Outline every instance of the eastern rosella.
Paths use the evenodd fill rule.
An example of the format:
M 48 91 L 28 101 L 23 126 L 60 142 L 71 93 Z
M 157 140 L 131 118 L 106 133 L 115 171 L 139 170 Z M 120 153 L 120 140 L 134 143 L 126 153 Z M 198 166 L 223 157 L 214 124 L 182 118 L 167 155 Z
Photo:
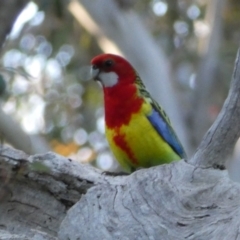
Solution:
M 103 87 L 104 94 L 105 116 L 105 125 L 106 137 L 113 153 L 120 164 L 126 171 L 131 172 L 142 167 L 149 167 L 171 162 L 185 157 L 185 152 L 172 127 L 168 117 L 164 111 L 151 96 L 144 85 L 138 74 L 129 62 L 123 58 L 119 56 L 111 54 L 101 54 L 92 59 L 91 63 L 92 67 L 91 69 L 93 79 L 100 81 Z

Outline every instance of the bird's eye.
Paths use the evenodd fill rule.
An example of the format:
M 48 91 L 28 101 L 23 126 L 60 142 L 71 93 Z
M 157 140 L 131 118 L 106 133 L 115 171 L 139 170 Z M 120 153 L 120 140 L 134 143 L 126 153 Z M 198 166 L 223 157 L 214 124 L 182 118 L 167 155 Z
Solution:
M 109 67 L 111 67 L 113 65 L 113 61 L 111 60 L 107 60 L 104 62 L 104 66 Z
M 98 68 L 97 65 L 92 65 L 92 69 L 97 69 Z

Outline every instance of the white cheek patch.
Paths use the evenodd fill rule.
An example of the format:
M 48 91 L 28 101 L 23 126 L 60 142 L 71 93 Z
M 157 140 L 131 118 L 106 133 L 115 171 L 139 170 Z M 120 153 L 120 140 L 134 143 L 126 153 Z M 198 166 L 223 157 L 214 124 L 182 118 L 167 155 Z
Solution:
M 98 77 L 102 83 L 104 87 L 111 87 L 117 84 L 118 82 L 118 78 L 119 78 L 117 74 L 114 72 L 101 72 L 98 76 Z

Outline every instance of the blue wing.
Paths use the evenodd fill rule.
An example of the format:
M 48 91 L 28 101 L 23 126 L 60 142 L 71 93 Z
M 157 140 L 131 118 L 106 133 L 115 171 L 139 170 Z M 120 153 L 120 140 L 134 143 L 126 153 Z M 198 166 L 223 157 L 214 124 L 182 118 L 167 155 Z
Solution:
M 160 106 L 156 106 L 158 107 L 157 110 L 156 110 L 153 105 L 153 109 L 151 114 L 147 116 L 148 119 L 155 129 L 161 136 L 171 147 L 181 158 L 185 158 L 186 156 L 183 148 L 174 131 L 170 124 L 169 120 L 166 115 L 164 111 L 161 108 L 161 111 L 158 111 Z
M 169 145 L 181 158 L 186 158 L 186 154 L 172 127 L 170 121 L 165 112 L 151 96 L 147 90 L 146 90 L 145 86 L 137 73 L 136 74 L 136 79 L 135 81 L 137 85 L 139 93 L 140 96 L 144 98 L 147 104 L 151 104 L 152 108 L 152 110 L 151 114 L 146 116 L 147 117 L 149 121 L 158 133 Z

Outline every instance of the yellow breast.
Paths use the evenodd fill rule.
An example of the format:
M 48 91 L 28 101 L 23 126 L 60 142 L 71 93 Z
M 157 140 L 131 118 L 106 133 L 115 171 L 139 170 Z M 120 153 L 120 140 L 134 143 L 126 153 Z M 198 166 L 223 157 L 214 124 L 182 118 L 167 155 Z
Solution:
M 151 113 L 152 109 L 151 104 L 145 103 L 138 114 L 132 114 L 130 121 L 127 125 L 124 125 L 119 128 L 114 128 L 110 129 L 106 127 L 106 135 L 111 149 L 116 158 L 120 164 L 125 170 L 130 171 L 132 167 L 136 168 L 143 167 L 149 167 L 169 162 L 180 159 L 180 158 L 164 140 L 154 128 L 146 116 Z

